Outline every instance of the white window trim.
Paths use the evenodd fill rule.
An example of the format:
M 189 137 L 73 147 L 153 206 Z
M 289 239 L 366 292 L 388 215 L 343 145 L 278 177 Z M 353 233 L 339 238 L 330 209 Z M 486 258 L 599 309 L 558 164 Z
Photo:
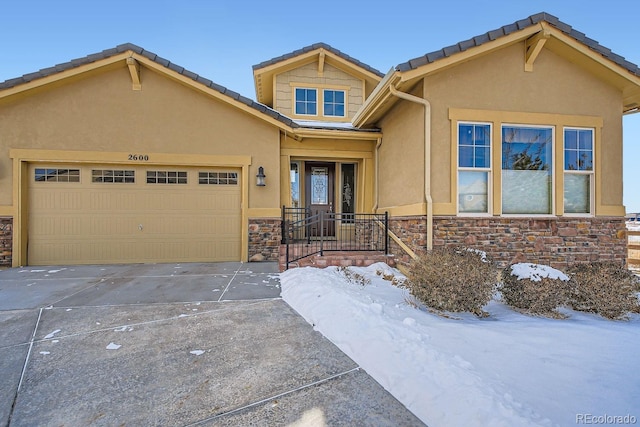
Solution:
M 562 142 L 562 164 L 563 176 L 567 174 L 586 175 L 590 175 L 589 184 L 589 195 L 590 199 L 589 206 L 589 213 L 570 213 L 564 212 L 564 205 L 563 208 L 563 216 L 567 217 L 588 218 L 595 217 L 595 184 L 596 162 L 596 129 L 588 127 L 564 126 L 562 132 L 563 137 Z M 592 170 L 588 171 L 567 171 L 565 168 L 565 147 L 564 134 L 565 130 L 590 130 L 592 133 L 592 164 L 593 162 Z M 564 200 L 564 184 L 563 186 L 563 202 Z
M 557 142 L 556 135 L 556 125 L 527 124 L 500 122 L 500 141 L 499 145 L 500 155 L 500 177 L 501 181 L 500 208 L 501 206 L 500 216 L 507 218 L 519 218 L 528 217 L 545 219 L 543 218 L 557 218 L 556 199 L 556 171 L 555 167 L 557 167 L 556 156 L 556 146 Z M 551 129 L 552 133 L 551 152 L 551 195 L 551 212 L 546 214 L 535 214 L 531 213 L 513 214 L 509 213 L 505 215 L 502 211 L 504 188 L 504 181 L 502 165 L 502 147 L 503 143 L 502 138 L 502 131 L 504 127 L 538 128 L 541 129 Z M 564 144 L 564 134 L 563 135 L 562 143 Z M 561 166 L 564 171 L 564 163 Z M 563 154 L 564 152 L 564 145 L 563 146 Z
M 321 108 L 321 101 L 319 95 L 322 92 L 318 88 L 314 87 L 298 86 L 294 86 L 293 95 L 293 115 L 300 117 L 319 117 L 319 113 Z M 296 93 L 297 89 L 312 90 L 316 92 L 316 114 L 301 114 L 296 111 L 297 101 Z
M 460 144 L 459 137 L 459 125 L 488 125 L 490 138 L 489 146 L 490 150 L 490 167 L 488 168 L 457 167 L 456 176 L 456 210 L 457 216 L 466 217 L 489 217 L 493 216 L 493 163 L 494 165 L 493 152 L 494 147 L 493 138 L 493 123 L 489 122 L 457 121 L 456 134 L 455 164 L 459 166 L 459 148 Z M 459 171 L 488 172 L 487 181 L 487 212 L 480 213 L 466 212 L 460 212 L 459 193 L 460 189 L 459 182 Z
M 329 118 L 347 118 L 347 110 L 348 106 L 347 97 L 348 93 L 346 90 L 333 88 L 327 87 L 329 88 L 322 88 L 321 93 L 322 91 L 322 116 Z M 341 115 L 326 115 L 324 109 L 325 100 L 324 99 L 325 95 L 325 91 L 342 92 L 344 95 L 344 114 L 340 116 Z

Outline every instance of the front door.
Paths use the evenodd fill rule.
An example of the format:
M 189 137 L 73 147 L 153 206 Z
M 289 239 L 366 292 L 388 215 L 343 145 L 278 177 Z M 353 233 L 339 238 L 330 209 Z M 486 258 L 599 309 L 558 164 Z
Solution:
M 322 236 L 335 236 L 335 221 L 330 214 L 334 212 L 334 187 L 335 167 L 335 163 L 306 162 L 305 166 L 306 184 L 305 182 L 306 205 L 310 210 L 311 215 L 316 215 L 321 212 L 325 214 L 323 223 Z M 320 236 L 320 226 L 312 226 L 310 232 L 312 236 Z

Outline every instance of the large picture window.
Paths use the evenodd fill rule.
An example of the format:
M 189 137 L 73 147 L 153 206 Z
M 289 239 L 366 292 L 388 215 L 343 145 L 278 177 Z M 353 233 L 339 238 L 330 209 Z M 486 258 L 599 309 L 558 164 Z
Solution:
M 490 124 L 470 123 L 459 123 L 458 128 L 458 212 L 463 213 L 488 213 L 489 207 L 489 188 L 491 165 L 491 128 Z
M 553 128 L 547 127 L 502 126 L 502 214 L 552 214 L 552 172 Z
M 564 131 L 564 212 L 570 214 L 587 214 L 591 213 L 591 194 L 593 171 L 593 129 L 565 128 Z

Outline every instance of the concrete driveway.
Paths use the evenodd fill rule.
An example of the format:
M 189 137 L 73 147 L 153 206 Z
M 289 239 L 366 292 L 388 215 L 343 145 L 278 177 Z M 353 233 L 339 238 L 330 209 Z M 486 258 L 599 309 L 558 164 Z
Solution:
M 317 332 L 281 299 L 276 264 L 267 263 L 213 263 L 209 264 L 156 264 L 101 266 L 30 267 L 0 270 L 0 426 L 216 426 L 220 425 L 381 426 L 424 425 L 336 347 Z

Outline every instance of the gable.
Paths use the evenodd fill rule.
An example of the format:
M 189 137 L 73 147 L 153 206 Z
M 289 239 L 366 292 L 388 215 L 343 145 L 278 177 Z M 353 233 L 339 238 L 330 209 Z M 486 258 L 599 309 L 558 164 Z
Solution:
M 275 83 L 277 76 L 313 63 L 321 76 L 324 72 L 325 67 L 329 66 L 363 82 L 362 87 L 365 98 L 373 91 L 383 76 L 381 72 L 359 61 L 324 43 L 318 43 L 258 64 L 253 67 L 257 101 L 274 108 L 276 96 Z
M 520 71 L 534 74 L 537 62 L 542 52 L 550 51 L 588 72 L 602 81 L 618 89 L 622 95 L 620 109 L 626 113 L 637 112 L 640 108 L 640 68 L 550 15 L 545 13 L 541 13 L 515 23 L 427 54 L 398 65 L 388 73 L 353 119 L 355 126 L 367 126 L 375 123 L 398 101 L 397 97 L 392 96 L 389 87 L 405 92 L 426 77 L 491 54 L 514 45 L 520 44 Z
M 297 68 L 276 75 L 274 109 L 287 116 L 294 117 L 294 88 L 313 88 L 318 90 L 327 89 L 343 90 L 346 94 L 347 113 L 345 119 L 352 117 L 364 102 L 364 81 L 329 64 L 324 65 L 322 72 L 318 72 L 318 63 L 310 63 Z
M 101 52 L 77 59 L 0 83 L 0 103 L 6 102 L 26 96 L 84 78 L 88 76 L 116 68 L 127 67 L 133 91 L 141 90 L 144 83 L 140 77 L 140 69 L 146 68 L 154 71 L 168 78 L 230 105 L 286 131 L 290 131 L 297 126 L 294 122 L 271 109 L 185 69 L 135 45 L 128 43 Z

